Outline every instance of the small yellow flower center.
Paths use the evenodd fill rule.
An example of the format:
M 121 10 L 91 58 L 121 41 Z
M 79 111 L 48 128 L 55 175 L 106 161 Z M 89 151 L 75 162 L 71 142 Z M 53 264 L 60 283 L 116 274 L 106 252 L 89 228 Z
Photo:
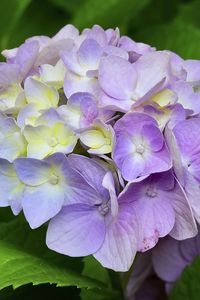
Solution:
M 139 145 L 137 145 L 136 148 L 136 152 L 140 154 L 143 154 L 145 150 L 145 147 L 141 144 Z
M 57 145 L 58 143 L 57 139 L 55 137 L 51 137 L 51 139 L 49 141 L 49 146 L 51 146 L 52 147 Z
M 146 191 L 146 195 L 151 198 L 153 198 L 157 196 L 157 192 L 155 188 L 156 187 L 150 186 L 149 186 Z
M 54 185 L 58 184 L 59 179 L 58 176 L 57 176 L 54 174 L 52 174 L 49 181 L 50 183 L 50 184 Z

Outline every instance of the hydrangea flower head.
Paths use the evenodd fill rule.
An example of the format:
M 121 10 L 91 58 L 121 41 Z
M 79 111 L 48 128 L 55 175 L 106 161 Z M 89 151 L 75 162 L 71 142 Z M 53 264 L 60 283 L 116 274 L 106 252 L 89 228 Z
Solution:
M 200 221 L 200 87 L 200 62 L 196 60 L 185 60 L 169 50 L 158 51 L 151 46 L 120 35 L 119 29 L 104 29 L 97 25 L 79 32 L 73 25 L 66 25 L 54 37 L 38 36 L 28 38 L 19 48 L 3 50 L 6 62 L 0 63 L 0 207 L 10 206 L 15 216 L 22 211 L 32 230 L 48 222 L 46 243 L 50 249 L 72 257 L 92 255 L 105 267 L 118 271 L 126 271 L 130 269 L 137 252 L 147 252 L 146 258 L 164 243 L 160 238 L 178 243 L 197 235 Z M 162 273 L 158 266 L 154 266 L 158 275 Z

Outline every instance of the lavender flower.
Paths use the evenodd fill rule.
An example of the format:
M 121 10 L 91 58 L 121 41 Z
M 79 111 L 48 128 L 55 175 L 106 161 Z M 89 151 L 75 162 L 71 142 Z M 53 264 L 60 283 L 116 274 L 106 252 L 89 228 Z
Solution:
M 118 28 L 105 30 L 97 24 L 80 32 L 72 25 L 67 25 L 51 38 L 46 36 L 35 36 L 28 39 L 18 48 L 2 51 L 7 61 L 0 64 L 0 207 L 10 206 L 15 216 L 22 210 L 32 229 L 38 227 L 49 221 L 46 241 L 49 248 L 66 255 L 75 256 L 93 255 L 103 266 L 118 271 L 127 271 L 133 262 L 136 252 L 144 252 L 151 249 L 146 255 L 150 272 L 143 277 L 143 273 L 139 270 L 136 277 L 138 282 L 145 278 L 145 283 L 148 288 L 148 277 L 150 273 L 162 277 L 158 266 L 153 266 L 155 254 L 163 261 L 162 254 L 158 250 L 167 240 L 172 246 L 198 234 L 198 228 L 195 222 L 200 223 L 200 103 L 199 99 L 200 62 L 196 60 L 185 60 L 169 50 L 158 51 L 147 44 L 139 43 L 125 36 L 121 36 Z M 169 286 L 173 283 L 173 279 L 163 277 Z M 138 291 L 136 299 L 147 296 Z M 164 237 L 164 241 L 158 240 Z

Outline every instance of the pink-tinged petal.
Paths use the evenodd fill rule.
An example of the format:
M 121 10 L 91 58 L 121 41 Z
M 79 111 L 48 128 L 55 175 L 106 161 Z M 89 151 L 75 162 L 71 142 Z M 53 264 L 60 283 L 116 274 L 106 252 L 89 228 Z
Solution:
M 177 279 L 180 275 L 187 264 L 187 263 L 181 254 L 180 249 L 180 242 L 170 237 L 166 237 L 166 238 L 160 241 L 157 246 L 153 249 L 152 254 L 153 263 L 154 269 L 159 278 L 167 282 L 173 282 L 177 280 Z
M 51 174 L 51 166 L 46 162 L 31 158 L 19 158 L 14 161 L 14 165 L 16 170 L 16 172 L 21 181 L 28 185 L 33 186 L 35 186 L 40 185 L 46 183 L 50 178 Z
M 125 272 L 129 270 L 133 262 L 137 249 L 137 242 L 135 230 L 133 222 L 133 217 L 130 210 L 128 205 L 122 203 L 119 209 L 119 214 L 115 220 L 110 220 L 107 225 L 105 238 L 102 247 L 93 255 L 104 267 L 112 269 L 115 271 Z
M 135 67 L 137 71 L 137 83 L 136 88 L 134 92 L 138 97 L 139 98 L 143 97 L 159 84 L 161 84 L 168 76 L 169 64 L 170 60 L 170 56 L 168 53 L 160 52 L 156 51 L 158 52 L 150 52 L 146 54 L 141 56 L 135 63 Z M 158 89 L 159 90 L 160 86 Z
M 23 195 L 22 204 L 24 214 L 31 228 L 33 229 L 38 227 L 56 215 L 61 209 L 64 202 L 64 195 L 63 191 L 58 184 L 52 184 L 47 182 L 38 186 L 32 187 L 26 187 Z
M 163 199 L 149 199 L 145 198 L 135 202 L 134 209 L 134 214 L 137 221 L 138 227 L 138 239 L 139 237 L 138 246 L 138 250 L 142 252 L 146 251 L 152 248 L 157 244 L 159 237 L 164 237 L 170 232 L 174 225 L 175 220 L 175 216 L 174 211 L 170 203 L 167 202 L 165 198 L 164 202 Z
M 154 247 L 158 241 L 159 238 L 167 235 L 172 229 L 174 225 L 175 221 L 175 213 L 171 203 L 168 198 L 173 195 L 173 190 L 166 191 L 160 187 L 160 183 L 158 181 L 159 176 L 153 175 L 143 181 L 129 184 L 125 191 L 120 195 L 119 199 L 119 203 L 126 203 L 129 207 L 133 219 L 136 224 L 138 245 L 138 250 L 142 252 L 146 251 Z M 169 173 L 165 173 L 165 176 L 173 176 Z
M 14 62 L 20 66 L 20 73 L 22 77 L 23 80 L 25 77 L 34 66 L 38 53 L 39 49 L 39 44 L 37 41 L 33 41 L 31 42 L 27 42 L 21 45 L 18 49 L 18 51 Z
M 177 181 L 175 179 L 175 186 L 173 192 L 174 193 L 169 194 L 168 200 L 169 199 L 170 200 L 175 212 L 175 223 L 173 228 L 170 234 L 174 239 L 181 240 L 187 239 L 195 236 L 198 232 L 196 224 L 192 210 L 185 193 Z
M 85 40 L 84 40 L 79 49 L 77 54 L 78 56 L 78 60 L 81 66 L 86 70 L 94 70 L 98 69 L 100 58 L 102 56 L 103 52 L 102 48 L 100 46 L 95 40 L 91 39 L 87 39 Z
M 99 70 L 99 82 L 101 87 L 104 91 L 106 93 L 110 96 L 117 99 L 124 100 L 130 100 L 131 96 L 136 84 L 137 77 L 136 72 L 132 64 L 125 60 L 120 57 L 112 56 L 104 57 L 100 60 Z
M 51 220 L 48 228 L 46 242 L 48 247 L 53 250 L 57 252 L 75 257 L 80 256 L 84 256 L 92 254 L 98 250 L 101 246 L 104 240 L 105 236 L 105 224 L 103 216 L 98 212 L 98 209 L 82 204 L 73 205 L 65 206 L 57 216 Z
M 79 33 L 78 29 L 72 25 L 71 24 L 67 24 L 69 25 L 64 26 L 57 34 L 53 36 L 52 40 L 57 41 L 64 39 L 71 39 L 73 40 L 78 37 Z

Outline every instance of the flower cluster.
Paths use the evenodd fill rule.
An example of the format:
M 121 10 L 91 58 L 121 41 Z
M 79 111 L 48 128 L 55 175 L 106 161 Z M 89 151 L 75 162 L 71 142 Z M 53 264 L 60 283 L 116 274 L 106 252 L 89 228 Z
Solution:
M 144 252 L 154 247 L 160 238 L 168 235 L 175 240 L 182 240 L 196 236 L 198 232 L 197 225 L 200 220 L 200 61 L 186 60 L 169 51 L 158 51 L 148 45 L 136 42 L 125 36 L 120 36 L 118 28 L 105 30 L 96 25 L 80 33 L 73 25 L 66 25 L 54 37 L 36 36 L 28 39 L 18 48 L 2 51 L 6 61 L 0 64 L 0 207 L 10 206 L 15 215 L 23 212 L 32 229 L 37 228 L 49 220 L 46 240 L 47 246 L 60 253 L 71 256 L 82 256 L 93 255 L 103 266 L 118 271 L 127 271 L 130 267 L 137 251 Z
M 169 295 L 178 279 L 186 266 L 190 265 L 196 256 L 197 257 L 200 253 L 200 234 L 198 233 L 194 238 L 178 241 L 169 236 L 166 237 L 160 241 L 152 250 L 145 253 L 139 254 L 137 259 L 134 265 L 134 269 L 129 279 L 125 292 L 125 298 L 128 300 L 136 299 L 137 300 L 146 300 L 165 299 L 167 295 Z

